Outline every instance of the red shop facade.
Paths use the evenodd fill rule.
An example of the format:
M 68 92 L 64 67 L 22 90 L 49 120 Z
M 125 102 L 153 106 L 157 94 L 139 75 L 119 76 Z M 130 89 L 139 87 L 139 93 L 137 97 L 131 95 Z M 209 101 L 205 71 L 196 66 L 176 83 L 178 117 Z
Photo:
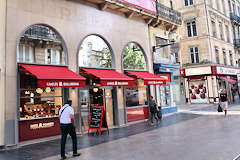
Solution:
M 184 77 L 185 81 L 186 102 L 189 103 L 215 103 L 219 102 L 219 98 L 220 90 L 222 89 L 226 89 L 228 95 L 229 95 L 231 103 L 239 99 L 238 95 L 237 76 L 237 75 L 240 71 L 239 69 L 231 67 L 215 66 L 200 66 L 202 67 L 187 68 L 181 69 L 180 73 Z
M 19 119 L 19 142 L 23 141 L 52 136 L 60 135 L 60 126 L 58 114 L 59 114 L 59 110 L 63 105 L 64 100 L 68 99 L 68 88 L 72 87 L 76 88 L 85 86 L 85 78 L 73 72 L 66 67 L 54 66 L 40 65 L 22 64 L 18 64 L 18 69 L 20 80 L 20 96 Z

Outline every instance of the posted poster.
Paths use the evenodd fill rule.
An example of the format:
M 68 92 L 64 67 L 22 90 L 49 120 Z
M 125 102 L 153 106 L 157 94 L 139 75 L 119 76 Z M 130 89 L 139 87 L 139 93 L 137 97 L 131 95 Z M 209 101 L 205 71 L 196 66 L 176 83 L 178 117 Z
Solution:
M 201 80 L 197 81 L 193 81 L 189 82 L 189 89 L 190 99 L 191 103 L 208 103 L 208 97 L 206 84 L 204 80 Z

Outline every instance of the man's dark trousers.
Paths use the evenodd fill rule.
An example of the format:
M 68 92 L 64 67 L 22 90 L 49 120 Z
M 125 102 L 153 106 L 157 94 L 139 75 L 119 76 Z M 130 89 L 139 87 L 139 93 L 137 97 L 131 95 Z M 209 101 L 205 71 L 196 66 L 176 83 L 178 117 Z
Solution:
M 72 123 L 68 124 L 60 124 L 61 130 L 61 135 L 62 133 L 61 140 L 61 157 L 64 157 L 65 155 L 65 146 L 68 133 L 70 135 L 72 139 L 73 153 L 74 154 L 78 153 L 77 152 L 77 138 L 75 130 L 75 128 L 72 124 Z

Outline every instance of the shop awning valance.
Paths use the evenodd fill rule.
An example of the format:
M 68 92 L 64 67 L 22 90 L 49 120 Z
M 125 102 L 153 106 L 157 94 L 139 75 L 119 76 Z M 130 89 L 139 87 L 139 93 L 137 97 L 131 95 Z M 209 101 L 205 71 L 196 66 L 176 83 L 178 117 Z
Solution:
M 18 67 L 21 70 L 37 78 L 38 83 L 38 87 L 41 88 L 52 87 L 50 88 L 59 87 L 65 88 L 72 87 L 84 87 L 86 83 L 85 78 L 78 74 L 68 69 L 67 67 L 63 66 L 55 66 L 39 65 L 19 64 Z
M 236 80 L 229 78 L 225 76 L 219 76 L 219 78 L 230 83 L 231 84 L 236 84 L 238 82 Z
M 103 86 L 131 86 L 135 85 L 135 79 L 127 76 L 124 74 L 123 74 L 111 69 L 100 69 L 84 68 L 80 68 L 80 73 L 82 73 L 84 75 L 91 77 L 91 78 L 100 80 L 100 85 Z
M 126 70 L 125 73 L 126 75 L 139 79 L 143 79 L 144 81 L 144 85 L 162 85 L 166 84 L 166 82 L 165 78 L 162 77 L 156 74 L 153 74 L 146 71 L 130 71 Z

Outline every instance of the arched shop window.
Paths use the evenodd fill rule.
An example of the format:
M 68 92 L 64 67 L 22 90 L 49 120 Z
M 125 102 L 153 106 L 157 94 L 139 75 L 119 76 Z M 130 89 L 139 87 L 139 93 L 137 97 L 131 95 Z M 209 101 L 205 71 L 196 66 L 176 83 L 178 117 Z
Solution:
M 66 58 L 62 41 L 59 35 L 54 30 L 47 26 L 41 25 L 32 25 L 21 35 L 18 47 L 17 58 L 17 62 L 22 63 L 26 63 L 45 64 L 58 65 L 62 65 L 66 64 Z
M 20 76 L 18 80 L 20 88 L 20 109 L 19 107 L 20 115 L 20 120 L 22 124 L 26 120 L 31 119 L 35 119 L 54 118 L 58 116 L 59 110 L 63 104 L 64 99 L 67 98 L 68 93 L 68 89 L 59 87 L 52 87 L 54 86 L 43 88 L 39 87 L 38 78 L 29 69 L 36 67 L 43 67 L 48 65 L 50 67 L 63 67 L 61 65 L 67 65 L 66 47 L 63 45 L 65 44 L 58 33 L 48 26 L 36 24 L 29 27 L 20 37 L 19 43 L 17 47 L 17 60 L 19 68 L 18 72 Z M 20 134 L 19 141 L 26 140 L 26 138 Z M 46 73 L 48 73 L 48 69 L 46 69 Z M 21 125 L 19 127 L 21 130 Z
M 141 70 L 146 71 L 147 69 L 146 59 L 145 59 L 143 50 L 141 48 L 137 43 L 131 42 L 127 44 L 123 50 L 123 57 L 122 61 L 124 70 Z M 142 80 L 138 80 L 138 85 L 134 87 L 125 87 L 124 90 L 125 101 L 126 107 L 134 107 L 138 106 L 140 107 L 145 106 L 148 104 L 147 99 L 147 86 L 145 86 L 143 81 Z
M 145 70 L 147 69 L 146 64 L 146 62 L 143 51 L 142 50 L 138 44 L 133 42 L 129 42 L 125 47 L 123 53 L 123 66 L 124 70 Z
M 83 41 L 79 49 L 79 62 L 79 66 L 82 67 L 101 68 L 112 68 L 112 56 L 111 51 L 106 42 L 100 37 L 96 35 L 89 35 L 91 36 L 87 36 Z

